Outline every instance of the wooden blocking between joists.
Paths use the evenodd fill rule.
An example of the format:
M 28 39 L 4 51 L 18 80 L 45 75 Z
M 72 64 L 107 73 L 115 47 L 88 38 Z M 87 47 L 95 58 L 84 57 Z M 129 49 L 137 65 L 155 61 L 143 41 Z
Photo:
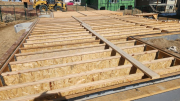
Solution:
M 66 64 L 67 66 L 66 66 L 62 64 L 62 65 L 52 66 L 47 67 L 37 68 L 27 70 L 17 71 L 18 72 L 4 73 L 2 75 L 6 76 L 4 75 L 8 76 L 4 78 L 6 78 L 6 80 L 10 78 L 11 78 L 10 80 L 6 82 L 7 85 L 14 84 L 11 82 L 17 83 L 30 82 L 30 79 L 26 80 L 25 79 L 25 78 L 29 78 L 33 79 L 32 82 L 36 77 L 36 80 L 44 79 L 42 78 L 45 77 L 53 77 L 62 76 L 69 75 L 67 74 L 62 75 L 64 74 L 60 73 L 62 74 L 56 74 L 50 75 L 51 73 L 49 72 L 57 71 L 59 70 L 57 69 L 62 67 L 61 66 L 63 67 L 61 68 L 69 68 L 68 65 L 70 64 Z M 102 69 L 101 65 L 103 66 L 103 65 L 104 64 L 105 66 L 102 68 L 108 68 L 113 66 L 115 67 L 119 65 L 120 60 L 119 58 L 121 57 L 111 57 L 103 59 L 98 59 L 94 60 L 94 62 L 90 60 L 82 62 L 78 62 L 72 63 L 70 67 L 76 68 L 74 67 L 76 67 L 83 70 L 81 71 L 84 72 L 88 70 L 85 70 L 89 68 L 93 68 L 88 66 L 93 66 L 97 67 L 93 69 Z M 153 51 L 145 52 L 134 54 L 133 57 L 138 60 L 142 58 L 148 54 L 150 54 L 148 55 L 152 57 L 150 58 L 149 59 L 148 61 L 147 59 L 145 60 L 141 62 L 152 61 L 154 60 L 152 59 L 156 57 L 152 55 L 157 51 L 155 50 Z M 69 70 L 70 75 L 71 74 L 75 73 L 79 73 L 76 69 L 76 72 L 73 72 L 73 70 Z M 108 63 L 110 63 L 112 62 L 115 64 L 111 65 Z M 37 76 L 34 77 L 33 75 L 32 77 L 32 74 Z M 48 74 L 44 74 L 46 73 L 48 72 L 50 73 Z M 97 62 L 98 64 L 94 64 Z M 102 65 L 99 63 L 103 63 Z M 16 80 L 20 80 L 19 82 Z M 114 58 L 116 60 L 113 60 Z M 54 72 L 57 73 L 59 72 Z M 110 60 L 111 58 L 112 60 Z M 67 61 L 65 62 L 67 63 Z M 52 63 L 51 65 L 53 65 Z M 86 67 L 86 69 L 84 68 Z M 37 74 L 35 74 L 36 72 Z M 40 75 L 38 76 L 36 75 Z M 78 64 L 79 63 L 81 64 Z M 82 67 L 83 66 L 85 67 Z M 19 75 L 20 74 L 22 75 Z M 11 77 L 8 77 L 9 76 Z M 38 78 L 40 79 L 37 79 Z

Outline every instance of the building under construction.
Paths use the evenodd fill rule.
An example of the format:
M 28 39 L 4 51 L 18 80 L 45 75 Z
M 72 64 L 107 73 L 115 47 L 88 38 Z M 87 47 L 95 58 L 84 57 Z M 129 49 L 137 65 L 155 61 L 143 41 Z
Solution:
M 81 0 L 81 5 L 86 5 L 87 3 L 87 6 L 94 8 L 98 10 L 109 10 L 114 11 L 121 10 L 130 9 L 134 8 L 135 2 L 135 0 Z
M 115 101 L 124 100 L 133 100 L 146 97 L 180 88 L 179 82 L 180 74 L 180 58 L 157 47 L 151 45 L 140 39 L 154 36 L 171 35 L 175 35 L 179 33 L 171 31 L 180 31 L 180 22 L 165 22 L 148 19 L 142 17 L 130 16 L 129 15 L 123 16 L 121 12 L 103 11 L 80 11 L 78 12 L 54 12 L 52 18 L 37 18 L 30 27 L 30 30 L 23 34 L 19 40 L 9 49 L 4 57 L 0 59 L 1 65 L 0 100 L 15 101 L 36 100 L 34 101 L 51 100 L 79 100 L 100 101 L 111 100 Z M 114 93 L 119 93 L 119 96 L 113 96 Z

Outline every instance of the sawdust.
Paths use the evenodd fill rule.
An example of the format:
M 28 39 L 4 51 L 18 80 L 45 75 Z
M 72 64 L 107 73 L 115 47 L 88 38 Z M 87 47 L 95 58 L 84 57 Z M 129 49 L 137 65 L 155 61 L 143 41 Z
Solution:
M 5 53 L 14 43 L 25 31 L 26 30 L 22 30 L 18 33 L 16 33 L 13 27 L 15 27 L 13 25 L 11 26 L 9 26 L 0 30 L 0 57 L 2 57 Z
M 152 39 L 147 41 L 147 43 L 151 44 L 164 50 L 171 53 L 180 57 L 180 39 L 177 39 L 174 41 L 167 40 L 163 38 L 159 38 L 157 39 Z M 179 53 L 176 53 L 167 49 L 172 46 L 176 46 L 177 48 L 177 52 Z
M 15 21 L 7 23 L 1 22 L 0 23 L 0 31 L 4 29 L 4 27 L 7 27 L 12 25 L 13 26 L 20 23 L 26 22 L 26 20 L 18 20 L 20 21 Z
M 19 23 L 28 22 L 33 22 L 34 20 L 35 19 L 28 21 L 27 20 L 15 21 L 11 23 L 7 23 L 6 25 L 0 25 L 0 58 L 4 55 L 7 50 L 14 44 L 25 31 L 26 30 L 22 30 L 18 33 L 15 32 L 14 25 Z

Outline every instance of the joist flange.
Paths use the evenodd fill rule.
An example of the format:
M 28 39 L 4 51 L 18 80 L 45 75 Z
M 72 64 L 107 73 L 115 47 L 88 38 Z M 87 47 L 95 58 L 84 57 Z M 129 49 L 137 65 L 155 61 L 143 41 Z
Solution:
M 81 25 L 97 37 L 113 49 L 117 52 L 124 58 L 126 59 L 136 67 L 139 69 L 149 77 L 152 79 L 155 79 L 160 78 L 160 75 L 156 73 L 147 67 L 145 66 L 141 63 L 135 59 L 125 52 L 109 41 L 99 34 L 97 33 L 89 27 L 88 26 L 87 24 L 77 18 L 73 16 L 72 16 L 73 18 L 77 20 L 77 21 L 81 23 Z

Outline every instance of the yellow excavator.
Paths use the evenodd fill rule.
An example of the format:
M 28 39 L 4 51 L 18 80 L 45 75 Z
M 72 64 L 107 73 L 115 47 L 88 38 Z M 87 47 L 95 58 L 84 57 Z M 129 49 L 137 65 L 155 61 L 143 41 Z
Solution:
M 49 8 L 49 10 L 53 10 L 54 8 L 55 11 L 59 10 L 63 11 L 67 11 L 67 7 L 65 3 L 61 0 L 36 0 L 38 1 L 34 0 L 34 3 L 33 8 L 35 9 L 39 9 L 41 11 L 47 11 Z

